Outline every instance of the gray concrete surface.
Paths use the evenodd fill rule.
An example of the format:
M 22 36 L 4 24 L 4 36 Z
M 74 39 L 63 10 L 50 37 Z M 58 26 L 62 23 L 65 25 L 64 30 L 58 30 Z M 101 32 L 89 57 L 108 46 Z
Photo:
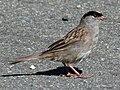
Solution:
M 0 90 L 120 90 L 120 0 L 0 0 Z M 77 64 L 72 64 L 80 70 L 82 70 L 82 75 L 94 75 L 94 78 L 83 79 L 79 78 L 75 79 L 66 77 L 59 76 L 64 72 L 62 63 L 56 62 L 52 62 L 47 59 L 38 60 L 21 63 L 11 66 L 7 64 L 8 61 L 16 57 L 38 53 L 42 52 L 42 51 L 46 50 L 49 45 L 59 38 L 64 36 L 67 32 L 74 28 L 78 23 L 83 14 L 90 10 L 100 10 L 107 18 L 107 20 L 103 21 L 100 28 L 100 32 L 99 41 L 97 47 L 90 56 L 89 58 L 82 62 Z M 68 16 L 68 21 L 62 21 L 63 16 Z M 30 66 L 33 65 L 37 68 L 31 70 Z

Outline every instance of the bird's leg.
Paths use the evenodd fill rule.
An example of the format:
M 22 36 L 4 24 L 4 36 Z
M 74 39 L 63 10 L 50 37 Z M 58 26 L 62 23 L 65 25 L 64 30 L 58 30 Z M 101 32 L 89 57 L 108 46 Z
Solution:
M 68 64 L 69 67 L 75 72 L 76 76 L 76 77 L 81 78 L 90 78 L 95 76 L 83 76 L 77 71 L 76 71 L 72 65 Z
M 69 72 L 68 68 L 64 62 L 63 64 L 65 67 L 66 72 L 67 70 L 67 75 L 65 76 L 69 77 L 73 77 L 74 79 L 75 75 Z

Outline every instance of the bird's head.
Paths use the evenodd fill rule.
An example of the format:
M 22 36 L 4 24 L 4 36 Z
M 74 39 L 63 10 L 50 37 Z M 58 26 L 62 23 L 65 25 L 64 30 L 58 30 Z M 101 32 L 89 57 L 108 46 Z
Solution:
M 90 11 L 84 14 L 82 18 L 80 23 L 84 22 L 84 23 L 88 24 L 92 24 L 93 22 L 93 25 L 96 24 L 102 20 L 106 19 L 106 18 L 100 11 L 96 10 L 97 11 Z
M 104 16 L 103 16 L 102 12 L 101 12 L 97 10 L 95 11 L 90 11 L 84 14 L 82 18 L 85 18 L 90 17 L 94 18 L 98 20 L 103 20 L 107 18 Z

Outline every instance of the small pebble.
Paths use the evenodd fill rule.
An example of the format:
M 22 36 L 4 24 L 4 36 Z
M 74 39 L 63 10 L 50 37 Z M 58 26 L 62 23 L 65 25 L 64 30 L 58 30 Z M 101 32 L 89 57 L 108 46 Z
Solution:
M 8 73 L 12 73 L 12 71 L 8 71 Z
M 30 48 L 27 49 L 30 51 L 32 51 L 32 49 Z
M 104 61 L 106 59 L 102 58 L 101 57 L 101 61 Z
M 31 64 L 30 69 L 34 70 L 36 68 L 33 64 L 32 66 Z
M 82 5 L 77 5 L 77 8 L 80 8 L 81 6 Z

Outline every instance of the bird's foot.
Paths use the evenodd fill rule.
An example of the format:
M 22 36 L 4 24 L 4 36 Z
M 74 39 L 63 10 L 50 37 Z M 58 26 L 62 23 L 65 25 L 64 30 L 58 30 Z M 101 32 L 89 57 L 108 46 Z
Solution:
M 68 77 L 77 78 L 77 75 L 75 74 L 71 74 L 73 73 L 68 72 L 68 74 L 64 75 L 61 76 Z
M 94 76 L 89 76 L 79 75 L 81 74 L 77 75 L 76 73 L 77 78 L 84 78 L 84 79 L 89 78 L 96 77 Z
M 73 74 L 69 72 L 66 76 L 67 77 L 69 77 L 76 78 L 76 74 Z
M 65 74 L 64 76 L 74 78 L 81 78 L 85 79 L 94 77 L 96 76 L 86 76 L 82 75 L 78 74 L 80 75 L 74 74 L 73 74 L 69 72 L 66 76 Z

